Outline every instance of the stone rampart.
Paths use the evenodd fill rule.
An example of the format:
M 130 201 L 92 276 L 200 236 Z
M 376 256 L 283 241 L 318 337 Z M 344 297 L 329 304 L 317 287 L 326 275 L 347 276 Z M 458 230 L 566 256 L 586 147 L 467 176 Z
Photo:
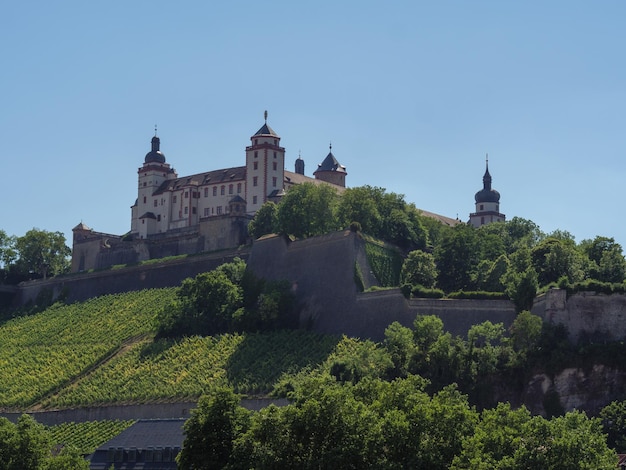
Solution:
M 82 301 L 102 295 L 152 288 L 157 288 L 177 286 L 186 278 L 195 276 L 200 273 L 209 271 L 226 262 L 232 261 L 236 256 L 245 260 L 249 255 L 249 247 L 239 249 L 193 256 L 152 264 L 147 264 L 115 269 L 57 277 L 46 280 L 29 281 L 20 284 L 15 300 L 16 305 L 25 305 L 29 303 L 35 303 L 38 295 L 45 290 L 50 290 L 54 299 L 64 296 L 68 302 Z
M 611 341 L 622 340 L 626 338 L 626 294 L 615 294 L 609 295 L 593 292 L 581 292 L 568 296 L 566 291 L 562 289 L 551 289 L 537 298 L 531 312 L 541 317 L 544 321 L 555 324 L 564 324 L 567 328 L 572 342 L 587 338 L 602 341 Z
M 338 334 L 380 340 L 384 338 L 384 331 L 389 324 L 396 321 L 410 328 L 417 314 L 440 316 L 444 322 L 444 327 L 453 333 L 464 336 L 473 323 L 489 320 L 494 323 L 503 322 L 507 328 L 515 317 L 515 309 L 510 301 L 444 300 L 418 299 L 407 301 L 398 289 L 393 289 L 359 293 L 354 279 L 355 263 L 362 264 L 365 254 L 365 243 L 358 234 L 348 231 L 344 231 L 294 242 L 279 236 L 267 237 L 254 243 L 248 265 L 258 276 L 270 279 L 288 279 L 292 283 L 302 310 L 300 321 L 302 326 L 327 334 Z

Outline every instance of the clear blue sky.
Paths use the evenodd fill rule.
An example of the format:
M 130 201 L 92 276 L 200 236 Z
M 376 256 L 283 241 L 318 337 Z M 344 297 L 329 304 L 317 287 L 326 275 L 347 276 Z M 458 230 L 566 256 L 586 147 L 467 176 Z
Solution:
M 501 209 L 509 219 L 517 215 L 535 221 L 546 233 L 559 228 L 573 233 L 578 241 L 598 235 L 612 236 L 625 247 L 624 196 L 626 184 L 626 59 L 626 1 L 483 2 L 353 1 L 282 2 L 34 1 L 4 2 L 1 9 L 0 138 L 2 166 L 2 230 L 19 237 L 32 227 L 65 233 L 71 247 L 71 228 L 81 221 L 98 231 L 121 234 L 130 230 L 130 207 L 137 196 L 137 175 L 157 124 L 163 152 L 180 176 L 244 164 L 244 149 L 263 122 L 263 110 L 269 110 L 268 124 L 281 136 L 289 171 L 300 151 L 309 176 L 328 153 L 328 145 L 348 171 L 347 186 L 375 185 L 403 195 L 422 209 L 465 220 L 474 209 L 474 193 L 482 188 L 486 152 L 494 186 L 501 194 Z

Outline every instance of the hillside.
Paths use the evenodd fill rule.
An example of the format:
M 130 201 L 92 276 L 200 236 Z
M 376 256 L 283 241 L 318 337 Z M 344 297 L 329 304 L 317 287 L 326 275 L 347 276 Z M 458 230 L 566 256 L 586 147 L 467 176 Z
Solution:
M 227 334 L 215 337 L 194 337 L 176 341 L 161 341 L 154 343 L 154 317 L 160 306 L 172 300 L 175 290 L 166 288 L 103 296 L 85 302 L 68 305 L 55 305 L 36 315 L 10 320 L 0 326 L 0 383 L 4 384 L 0 392 L 0 408 L 5 411 L 59 408 L 120 403 L 145 403 L 157 400 L 194 400 L 215 386 L 231 384 L 240 393 L 262 394 L 270 390 L 273 382 L 285 371 L 293 372 L 309 365 L 321 362 L 336 344 L 337 338 L 299 331 L 286 333 L 278 332 L 266 335 Z

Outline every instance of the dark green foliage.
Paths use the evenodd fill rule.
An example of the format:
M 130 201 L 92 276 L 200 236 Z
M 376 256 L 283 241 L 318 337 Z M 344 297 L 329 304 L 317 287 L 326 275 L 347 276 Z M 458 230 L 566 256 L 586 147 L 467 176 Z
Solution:
M 17 424 L 13 424 L 5 418 L 0 418 L 0 470 L 85 470 L 89 468 L 88 462 L 71 446 L 66 448 L 57 456 L 52 456 L 52 440 L 50 432 L 42 425 L 38 423 L 28 415 L 23 415 L 18 419 Z
M 70 266 L 69 257 L 71 253 L 71 249 L 65 245 L 66 241 L 64 235 L 60 232 L 50 232 L 33 228 L 23 236 L 15 239 L 14 247 L 18 254 L 15 264 L 20 272 L 30 274 L 33 278 L 53 276 L 64 273 L 69 271 Z
M 453 228 L 444 232 L 441 243 L 435 247 L 434 255 L 439 275 L 437 283 L 438 287 L 447 292 L 471 288 L 472 274 L 479 262 L 479 247 L 476 229 L 469 225 L 459 224 Z
M 277 220 L 279 232 L 288 235 L 292 235 L 298 238 L 304 238 L 328 233 L 340 229 L 340 224 L 337 218 L 337 208 L 339 197 L 335 189 L 328 185 L 322 184 L 304 183 L 292 187 L 283 198 L 277 210 Z
M 607 439 L 608 445 L 620 453 L 626 452 L 626 401 L 614 401 L 601 410 L 600 415 L 604 431 L 607 435 Z
M 256 213 L 254 217 L 248 226 L 248 233 L 254 238 L 258 238 L 264 235 L 275 233 L 278 227 L 278 207 L 273 201 L 266 201 Z
M 392 287 L 399 286 L 400 274 L 403 261 L 402 255 L 392 248 L 388 248 L 381 244 L 370 241 L 365 242 L 365 249 L 368 261 L 377 280 L 384 287 Z
M 413 297 L 420 298 L 442 298 L 446 295 L 443 290 L 439 289 L 431 288 L 433 289 L 422 287 L 424 286 L 416 285 L 411 287 L 410 293 Z
M 194 279 L 185 279 L 177 293 L 177 299 L 163 308 L 157 316 L 157 338 L 169 338 L 190 335 L 210 335 L 233 331 L 266 331 L 274 329 L 297 327 L 297 318 L 295 310 L 295 298 L 288 281 L 267 281 L 257 278 L 245 269 L 245 263 L 237 257 L 233 262 L 224 264 L 213 271 L 197 275 Z
M 458 291 L 456 292 L 452 292 L 447 295 L 447 298 L 454 299 L 463 299 L 486 300 L 505 300 L 509 297 L 504 293 L 500 292 L 478 291 Z
M 400 277 L 401 284 L 420 285 L 429 288 L 433 288 L 437 279 L 438 274 L 434 257 L 429 253 L 424 252 L 420 250 L 414 250 L 409 253 L 402 266 Z
M 554 238 L 547 238 L 532 248 L 531 253 L 532 265 L 537 273 L 539 285 L 546 285 L 552 282 L 557 282 L 562 276 L 566 276 L 570 282 L 582 281 L 584 275 L 583 268 L 583 259 L 573 240 Z
M 506 287 L 505 292 L 515 305 L 518 312 L 531 309 L 538 289 L 538 285 L 537 274 L 533 268 L 529 268 L 522 272 L 516 272 L 510 268 L 504 278 Z
M 223 468 L 230 462 L 234 439 L 245 431 L 249 425 L 249 413 L 239 405 L 239 397 L 230 389 L 218 389 L 208 396 L 203 396 L 198 403 L 197 408 L 192 411 L 192 417 L 184 424 L 185 438 L 182 449 L 177 458 L 178 465 L 182 468 L 195 469 L 208 469 Z

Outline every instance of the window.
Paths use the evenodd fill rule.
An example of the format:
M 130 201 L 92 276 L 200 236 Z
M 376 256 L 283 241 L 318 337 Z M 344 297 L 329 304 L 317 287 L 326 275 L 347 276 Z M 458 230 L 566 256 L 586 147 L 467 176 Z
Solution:
M 253 196 L 253 204 L 257 204 L 257 196 Z
M 143 198 L 143 203 L 145 204 L 147 201 L 147 199 L 145 195 Z
M 208 188 L 204 188 L 204 197 L 208 197 Z
M 256 186 L 254 187 L 258 186 L 258 177 L 254 176 L 256 177 L 253 177 L 253 186 Z
M 277 169 L 277 162 L 272 162 L 273 164 L 273 170 L 276 171 Z
M 273 152 L 273 158 L 276 159 L 277 157 L 277 156 L 276 152 Z
M 172 198 L 172 202 L 175 204 L 177 201 L 177 197 L 175 194 Z
M 230 184 L 229 187 L 229 194 L 232 195 L 233 193 L 233 188 L 234 188 L 233 184 Z
M 253 164 L 253 168 L 254 170 L 258 170 L 258 161 L 255 161 Z
M 222 206 L 217 206 L 217 213 L 218 215 L 222 214 Z
M 220 189 L 221 195 L 225 195 L 225 187 L 223 184 Z
M 277 146 L 278 144 L 277 143 L 277 139 L 274 139 L 274 145 Z
M 159 221 L 160 223 L 161 219 L 161 215 L 159 214 L 157 217 L 157 221 Z
M 272 178 L 273 187 L 276 187 L 277 183 L 277 178 L 275 177 Z
M 204 208 L 204 216 L 207 217 L 210 215 L 210 209 L 208 208 Z
M 484 205 L 482 203 L 480 206 L 480 210 L 483 210 L 484 209 Z
M 197 213 L 197 209 L 198 208 L 194 207 L 192 209 L 192 214 L 196 214 Z
M 188 213 L 188 207 L 185 207 L 184 210 L 184 214 L 187 215 Z
M 158 206 L 158 201 L 156 199 L 153 201 L 154 207 L 156 207 Z
M 147 185 L 146 181 L 145 183 L 144 181 L 143 186 L 146 187 Z
M 216 196 L 217 194 L 217 186 L 214 186 L 213 189 L 213 196 Z
M 241 183 L 238 183 L 237 186 L 237 194 L 240 194 L 241 192 L 242 187 Z
M 257 158 L 258 156 L 258 151 L 255 151 L 254 154 L 254 158 Z
M 485 218 L 483 217 L 481 217 L 481 225 L 484 225 L 485 223 Z
M 184 192 L 184 198 L 188 198 L 189 197 L 189 193 L 187 192 L 188 191 Z
M 255 139 L 255 145 L 258 145 L 258 139 Z M 255 153 L 255 158 L 256 156 L 256 151 Z

